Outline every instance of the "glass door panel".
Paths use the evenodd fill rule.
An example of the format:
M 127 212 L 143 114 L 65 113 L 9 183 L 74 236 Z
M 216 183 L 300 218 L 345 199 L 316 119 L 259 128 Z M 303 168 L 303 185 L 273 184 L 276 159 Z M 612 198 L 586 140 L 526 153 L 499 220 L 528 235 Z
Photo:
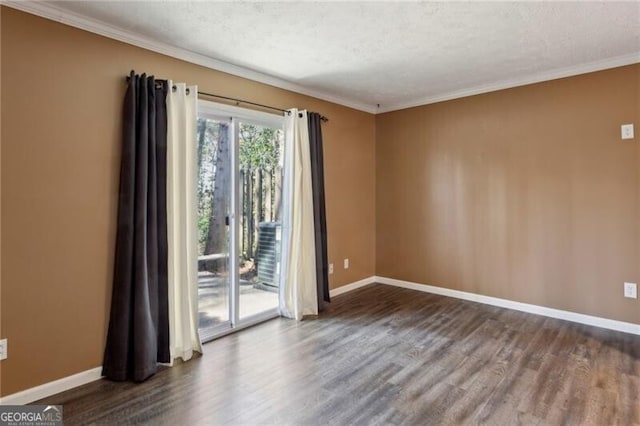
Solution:
M 237 131 L 239 179 L 239 209 L 237 217 L 239 232 L 238 240 L 239 250 L 238 268 L 239 272 L 239 321 L 277 310 L 279 285 L 281 241 L 282 170 L 283 132 L 281 128 L 271 127 L 240 120 Z
M 197 153 L 198 231 L 199 240 L 198 263 L 199 326 L 201 339 L 205 341 L 278 315 L 280 270 L 283 164 L 284 136 L 281 117 L 200 101 L 197 125 Z
M 198 274 L 199 324 L 203 337 L 218 333 L 220 328 L 229 328 L 232 320 L 230 307 L 232 279 L 229 264 L 230 245 L 229 220 L 231 201 L 231 174 L 232 168 L 230 134 L 230 120 L 200 117 L 197 122 L 198 212 L 198 235 L 199 239 Z

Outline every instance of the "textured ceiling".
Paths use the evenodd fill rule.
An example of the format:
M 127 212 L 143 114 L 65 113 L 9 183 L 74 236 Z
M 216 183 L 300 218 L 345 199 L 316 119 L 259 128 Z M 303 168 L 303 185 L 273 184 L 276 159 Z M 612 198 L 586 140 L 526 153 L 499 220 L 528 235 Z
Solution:
M 480 88 L 503 87 L 536 80 L 536 76 L 553 75 L 553 71 L 589 69 L 584 65 L 606 62 L 616 64 L 615 58 L 640 58 L 640 2 L 516 2 L 508 3 L 486 2 L 443 3 L 427 2 L 300 2 L 290 3 L 252 2 L 64 2 L 54 2 L 56 6 L 142 36 L 298 84 L 315 92 L 374 108 L 380 103 L 380 110 L 390 110 L 472 92 Z

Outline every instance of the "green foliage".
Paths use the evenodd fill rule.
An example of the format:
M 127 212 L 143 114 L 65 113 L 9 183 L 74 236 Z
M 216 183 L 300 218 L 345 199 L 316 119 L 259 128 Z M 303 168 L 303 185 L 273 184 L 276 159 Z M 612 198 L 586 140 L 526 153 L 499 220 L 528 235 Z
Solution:
M 253 170 L 258 169 L 271 170 L 275 169 L 278 165 L 280 157 L 280 150 L 282 131 L 278 129 L 246 124 L 241 124 L 240 129 L 240 137 L 239 156 L 240 168 L 244 170 Z
M 206 242 L 211 224 L 212 202 L 216 199 L 213 194 L 216 175 L 216 163 L 220 133 L 227 127 L 215 120 L 202 118 L 198 118 L 197 122 L 198 184 L 198 231 L 199 253 L 204 254 Z M 268 172 L 276 170 L 280 163 L 283 133 L 281 129 L 277 129 L 255 125 L 240 123 L 239 136 L 239 165 L 241 170 L 251 172 L 261 169 Z M 263 203 L 272 201 L 264 199 Z

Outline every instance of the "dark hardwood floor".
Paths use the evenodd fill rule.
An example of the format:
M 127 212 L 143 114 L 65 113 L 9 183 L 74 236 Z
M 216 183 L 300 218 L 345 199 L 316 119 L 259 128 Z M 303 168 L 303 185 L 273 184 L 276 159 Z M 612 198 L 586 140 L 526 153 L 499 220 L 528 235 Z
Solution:
M 298 321 L 277 319 L 204 345 L 205 356 L 162 371 L 143 384 L 115 383 L 102 380 L 43 400 L 47 404 L 63 404 L 65 424 L 218 424 L 241 425 L 265 424 L 284 425 L 420 424 L 640 425 L 640 337 L 449 298 L 382 285 L 373 285 L 335 298 L 330 308 L 317 319 Z

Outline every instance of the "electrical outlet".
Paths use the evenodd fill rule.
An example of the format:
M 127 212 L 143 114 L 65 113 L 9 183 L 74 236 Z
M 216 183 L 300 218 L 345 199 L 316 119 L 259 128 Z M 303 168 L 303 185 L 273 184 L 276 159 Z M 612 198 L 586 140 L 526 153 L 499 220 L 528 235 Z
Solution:
M 637 299 L 637 287 L 636 283 L 632 283 L 626 282 L 624 284 L 624 297 L 627 298 Z
M 625 140 L 628 139 L 634 139 L 634 125 L 632 124 L 625 124 L 621 125 L 621 139 Z
M 333 263 L 330 263 L 328 266 L 328 272 L 329 274 L 333 274 L 334 270 L 334 266 Z
M 4 339 L 0 340 L 0 360 L 4 360 L 7 359 L 8 355 L 8 346 L 7 339 Z
M 349 259 L 347 258 L 345 259 L 344 260 L 344 269 L 348 269 L 349 267 Z

